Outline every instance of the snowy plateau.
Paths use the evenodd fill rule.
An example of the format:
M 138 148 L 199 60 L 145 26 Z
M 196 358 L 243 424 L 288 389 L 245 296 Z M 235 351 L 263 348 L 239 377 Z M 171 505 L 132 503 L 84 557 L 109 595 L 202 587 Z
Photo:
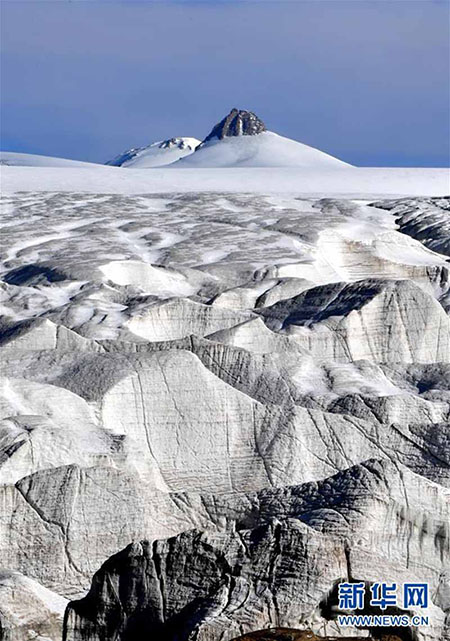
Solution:
M 205 139 L 175 138 L 131 150 L 105 165 L 8 152 L 2 153 L 0 477 L 0 638 L 5 641 L 206 641 L 348 638 L 450 641 L 450 183 L 447 169 L 360 168 L 272 132 L 251 112 L 232 110 Z M 337 587 L 342 582 L 396 583 L 399 593 L 404 582 L 429 583 L 430 601 L 427 608 L 391 608 L 390 614 L 427 615 L 428 625 L 382 629 L 340 627 Z M 361 613 L 375 612 L 367 603 Z

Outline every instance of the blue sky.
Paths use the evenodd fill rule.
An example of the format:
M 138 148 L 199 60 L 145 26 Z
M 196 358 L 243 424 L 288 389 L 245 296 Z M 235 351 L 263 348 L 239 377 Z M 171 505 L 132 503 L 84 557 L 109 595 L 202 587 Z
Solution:
M 444 0 L 224 0 L 216 1 L 167 0 L 156 2 L 77 0 L 1 0 L 2 26 L 2 149 L 104 162 L 127 148 L 178 135 L 202 137 L 234 106 L 255 111 L 273 131 L 314 146 L 357 165 L 448 166 L 450 153 L 450 64 L 449 3 Z

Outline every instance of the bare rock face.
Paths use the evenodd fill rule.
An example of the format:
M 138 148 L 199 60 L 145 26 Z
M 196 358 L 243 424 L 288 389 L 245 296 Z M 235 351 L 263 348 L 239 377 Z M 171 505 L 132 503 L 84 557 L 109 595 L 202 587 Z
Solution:
M 1 290 L 5 313 L 0 325 L 0 565 L 0 629 L 8 641 L 61 641 L 63 611 L 69 598 L 64 634 L 65 641 L 131 641 L 142 638 L 171 641 L 227 641 L 258 630 L 298 630 L 319 636 L 367 638 L 374 631 L 339 628 L 336 618 L 336 584 L 341 580 L 431 583 L 430 626 L 390 632 L 404 641 L 449 640 L 450 324 L 444 308 L 450 292 L 447 260 L 422 238 L 397 231 L 398 207 L 429 208 L 430 201 L 365 203 L 340 200 L 217 194 L 124 196 L 28 193 L 8 196 Z M 256 134 L 263 126 L 251 114 L 236 112 L 217 131 L 217 136 Z
M 267 130 L 265 124 L 252 112 L 233 108 L 227 116 L 223 120 L 216 124 L 208 136 L 204 139 L 203 144 L 214 139 L 223 139 L 227 137 L 242 136 L 253 136 Z

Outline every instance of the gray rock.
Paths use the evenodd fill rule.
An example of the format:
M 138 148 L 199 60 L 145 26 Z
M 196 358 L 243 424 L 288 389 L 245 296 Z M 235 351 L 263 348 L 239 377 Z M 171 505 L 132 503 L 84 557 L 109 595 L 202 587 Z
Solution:
M 209 135 L 204 139 L 203 144 L 215 138 L 222 139 L 226 137 L 241 136 L 249 136 L 256 135 L 266 130 L 265 124 L 252 112 L 233 108 L 227 116 L 217 124 L 213 128 Z

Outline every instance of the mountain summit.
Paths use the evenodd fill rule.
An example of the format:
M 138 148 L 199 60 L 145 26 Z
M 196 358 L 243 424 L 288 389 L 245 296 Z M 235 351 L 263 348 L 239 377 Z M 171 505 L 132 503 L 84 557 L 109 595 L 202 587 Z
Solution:
M 256 116 L 253 112 L 233 108 L 227 116 L 217 124 L 214 127 L 208 136 L 204 139 L 203 144 L 216 138 L 220 140 L 228 137 L 247 136 L 252 136 L 266 131 L 266 127 L 263 121 Z
M 215 125 L 207 137 L 196 148 L 194 152 L 172 164 L 172 168 L 197 167 L 207 168 L 222 167 L 298 167 L 306 169 L 342 169 L 350 165 L 317 149 L 293 140 L 289 139 L 267 130 L 265 124 L 252 112 L 233 108 L 225 118 Z
M 114 166 L 138 168 L 147 168 L 168 166 L 179 169 L 196 167 L 203 168 L 236 167 L 297 167 L 305 169 L 342 169 L 350 165 L 317 149 L 267 130 L 265 123 L 254 113 L 250 111 L 233 108 L 221 121 L 216 124 L 202 142 L 194 138 L 182 137 L 172 138 L 154 143 L 145 147 L 135 148 L 126 151 L 107 163 Z

